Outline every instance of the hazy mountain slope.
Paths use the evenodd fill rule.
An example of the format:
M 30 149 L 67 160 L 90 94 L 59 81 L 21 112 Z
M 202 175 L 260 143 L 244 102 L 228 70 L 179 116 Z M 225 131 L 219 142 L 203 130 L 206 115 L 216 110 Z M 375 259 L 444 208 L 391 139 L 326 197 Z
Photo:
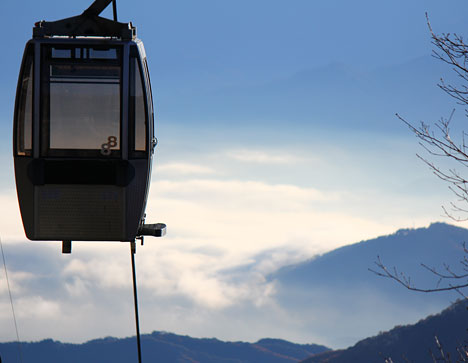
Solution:
M 412 121 L 425 120 L 429 122 L 449 115 L 456 103 L 436 86 L 442 76 L 450 82 L 455 78 L 446 65 L 430 56 L 426 56 L 393 66 L 380 67 L 374 70 L 359 70 L 342 63 L 333 63 L 308 69 L 262 82 L 243 82 L 230 86 L 228 81 L 223 82 L 219 79 L 232 77 L 228 74 L 206 79 L 198 88 L 194 85 L 185 84 L 172 91 L 170 87 L 160 97 L 160 111 L 163 118 L 186 120 L 199 120 L 196 122 L 231 122 L 242 123 L 253 120 L 259 123 L 266 122 L 283 122 L 285 127 L 289 124 L 356 130 L 388 131 L 401 133 L 407 132 L 394 115 L 398 112 Z
M 442 223 L 433 223 L 428 228 L 408 229 L 402 229 L 391 235 L 386 236 L 345 246 L 311 259 L 302 263 L 280 269 L 274 276 L 277 280 L 294 285 L 308 283 L 312 281 L 323 283 L 341 283 L 348 286 L 350 282 L 376 284 L 380 285 L 390 283 L 369 273 L 368 268 L 374 268 L 373 263 L 379 255 L 388 266 L 397 266 L 399 270 L 404 271 L 413 277 L 414 282 L 420 284 L 430 284 L 438 279 L 419 266 L 422 262 L 431 266 L 441 266 L 445 262 L 455 267 L 463 256 L 462 242 L 468 241 L 468 230 L 466 229 Z M 346 280 L 343 279 L 343 272 L 346 272 Z
M 338 363 L 363 362 L 383 362 L 385 358 L 391 357 L 394 362 L 426 363 L 431 361 L 430 349 L 436 357 L 440 356 L 435 341 L 435 336 L 437 336 L 444 349 L 445 354 L 449 354 L 453 362 L 457 361 L 457 347 L 468 345 L 468 335 L 467 331 L 468 323 L 468 301 L 465 300 L 454 304 L 437 315 L 430 316 L 414 325 L 400 326 L 376 336 L 362 340 L 352 347 L 345 350 L 333 351 L 316 355 L 303 361 L 303 363 L 317 363 L 321 362 Z
M 169 363 L 174 362 L 225 363 L 250 363 L 281 363 L 296 362 L 311 355 L 328 350 L 328 348 L 317 345 L 301 345 L 275 339 L 267 339 L 261 340 L 256 343 L 232 342 L 223 342 L 216 339 L 199 339 L 167 333 L 155 332 L 151 334 L 142 336 L 142 357 L 144 361 Z M 136 341 L 134 337 L 125 339 L 109 338 L 94 340 L 81 344 L 67 344 L 50 340 L 46 340 L 39 342 L 21 344 L 24 362 L 45 363 L 55 362 L 68 363 L 82 362 L 93 363 L 111 362 L 116 363 L 128 363 L 136 360 Z M 13 363 L 18 362 L 18 347 L 16 343 L 0 343 L 0 354 L 4 362 Z
M 455 269 L 460 265 L 460 260 L 463 256 L 462 243 L 468 240 L 468 230 L 441 223 L 436 223 L 427 228 L 400 230 L 394 234 L 346 246 L 299 264 L 283 268 L 269 277 L 275 284 L 277 302 L 292 320 L 299 319 L 302 323 L 302 329 L 307 332 L 309 327 L 320 326 L 327 336 L 333 336 L 335 341 L 321 341 L 316 338 L 313 340 L 337 347 L 346 347 L 367 336 L 375 335 L 378 331 L 389 329 L 396 325 L 413 323 L 426 316 L 441 310 L 459 297 L 456 293 L 434 294 L 415 293 L 407 290 L 393 281 L 377 276 L 368 270 L 373 267 L 378 255 L 389 268 L 395 267 L 410 276 L 415 285 L 428 288 L 437 286 L 438 278 L 420 266 L 421 263 L 443 269 L 443 263 L 447 263 Z

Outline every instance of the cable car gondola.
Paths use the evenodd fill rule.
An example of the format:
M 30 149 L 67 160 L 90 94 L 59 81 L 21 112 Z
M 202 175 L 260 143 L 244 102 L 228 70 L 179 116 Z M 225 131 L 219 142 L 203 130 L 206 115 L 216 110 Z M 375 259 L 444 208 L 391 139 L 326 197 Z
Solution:
M 51 240 L 64 241 L 64 249 L 71 249 L 71 241 L 133 241 L 141 235 L 162 236 L 166 230 L 164 224 L 144 225 L 144 213 L 150 180 L 152 157 L 156 142 L 154 135 L 151 86 L 143 43 L 136 36 L 136 28 L 130 23 L 118 23 L 114 6 L 114 21 L 98 16 L 112 0 L 96 0 L 82 15 L 53 22 L 39 21 L 33 29 L 33 37 L 26 45 L 18 82 L 14 116 L 13 147 L 17 192 L 25 233 L 30 240 Z

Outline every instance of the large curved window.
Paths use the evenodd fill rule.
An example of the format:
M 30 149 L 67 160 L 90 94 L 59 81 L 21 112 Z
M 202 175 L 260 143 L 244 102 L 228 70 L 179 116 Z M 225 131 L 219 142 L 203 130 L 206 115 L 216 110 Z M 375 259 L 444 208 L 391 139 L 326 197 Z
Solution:
M 33 108 L 33 55 L 32 46 L 27 51 L 19 82 L 18 96 L 16 115 L 16 154 L 22 156 L 30 156 L 32 151 L 32 130 Z
M 71 155 L 84 156 L 120 156 L 121 88 L 121 67 L 119 48 L 68 47 L 59 47 L 49 46 L 44 51 L 46 61 L 43 70 L 42 92 L 43 100 L 47 100 L 42 114 L 43 154 L 51 156 Z
M 147 147 L 147 124 L 148 116 L 147 103 L 145 89 L 145 82 L 141 65 L 139 58 L 136 55 L 131 57 L 130 64 L 130 101 L 129 105 L 130 119 L 130 135 L 132 148 L 136 157 L 146 155 Z

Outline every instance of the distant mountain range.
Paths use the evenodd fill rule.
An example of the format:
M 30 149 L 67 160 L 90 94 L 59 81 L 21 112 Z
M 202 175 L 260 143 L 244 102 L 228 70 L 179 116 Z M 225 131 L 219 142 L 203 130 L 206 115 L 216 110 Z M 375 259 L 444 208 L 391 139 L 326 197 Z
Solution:
M 255 343 L 235 342 L 223 342 L 216 339 L 199 339 L 162 332 L 153 332 L 152 334 L 142 335 L 142 362 L 151 362 L 170 363 L 174 362 L 233 363 L 286 363 L 297 362 L 311 355 L 329 350 L 323 346 L 310 344 L 306 345 L 294 344 L 283 340 L 273 339 L 264 339 Z M 94 340 L 81 344 L 68 344 L 50 340 L 44 340 L 39 342 L 21 343 L 22 361 L 19 360 L 18 343 L 0 343 L 0 354 L 2 358 L 2 362 L 11 363 L 21 362 L 26 363 L 49 363 L 53 362 L 62 363 L 101 363 L 105 362 L 120 363 L 137 362 L 137 351 L 135 338 L 127 338 L 119 339 L 109 338 Z
M 399 113 L 416 123 L 421 120 L 432 122 L 449 115 L 456 103 L 436 86 L 443 77 L 449 82 L 456 82 L 455 76 L 448 66 L 428 55 L 398 65 L 382 67 L 372 70 L 358 70 L 343 63 L 333 63 L 308 69 L 267 81 L 259 81 L 251 83 L 236 81 L 235 74 L 223 73 L 216 77 L 197 80 L 190 77 L 187 83 L 165 85 L 163 79 L 159 86 L 165 91 L 156 96 L 159 116 L 163 119 L 178 120 L 187 124 L 195 121 L 201 124 L 242 123 L 255 121 L 258 125 L 269 124 L 279 126 L 297 125 L 336 129 L 403 133 L 408 131 L 398 121 L 394 113 Z M 465 117 L 462 111 L 459 117 Z
M 300 327 L 302 335 L 318 337 L 311 340 L 330 346 L 346 347 L 367 336 L 371 336 L 382 330 L 387 330 L 396 325 L 413 323 L 430 314 L 438 312 L 460 297 L 456 292 L 437 294 L 428 294 L 409 291 L 395 282 L 378 276 L 369 271 L 379 255 L 388 268 L 396 268 L 410 277 L 415 286 L 426 288 L 434 288 L 438 283 L 438 277 L 422 267 L 421 263 L 444 270 L 444 262 L 459 272 L 461 267 L 460 262 L 464 256 L 462 243 L 468 240 L 468 230 L 443 223 L 433 223 L 428 228 L 410 229 L 402 229 L 393 234 L 343 247 L 301 263 L 285 267 L 270 276 L 269 280 L 275 284 L 275 300 L 282 309 L 286 311 L 291 320 L 299 319 L 302 323 Z M 321 335 L 334 338 L 332 340 L 319 340 Z
M 451 357 L 451 362 L 456 362 L 461 352 L 468 347 L 468 300 L 463 300 L 455 303 L 440 313 L 426 318 L 413 325 L 398 326 L 391 330 L 360 341 L 350 348 L 341 350 L 330 350 L 323 346 L 311 344 L 302 345 L 276 339 L 263 339 L 255 343 L 233 342 L 223 342 L 216 339 L 198 339 L 162 332 L 156 332 L 142 336 L 143 356 L 145 362 L 182 363 L 186 362 L 211 363 L 284 363 L 296 362 L 307 363 L 352 363 L 383 362 L 390 357 L 395 362 L 428 363 L 431 359 L 431 353 L 437 358 L 441 358 L 441 353 L 436 343 L 437 338 L 446 357 Z M 3 362 L 13 363 L 20 362 L 48 363 L 53 362 L 82 363 L 100 363 L 104 362 L 125 363 L 135 361 L 136 353 L 135 337 L 119 339 L 110 337 L 79 344 L 67 344 L 56 341 L 48 340 L 32 343 L 21 342 L 22 361 L 19 360 L 19 347 L 17 343 L 0 343 L 0 352 Z
M 383 362 L 390 357 L 394 363 L 400 362 L 423 363 L 432 362 L 432 353 L 436 359 L 440 359 L 442 355 L 436 344 L 436 336 L 441 346 L 444 354 L 452 362 L 466 361 L 468 357 L 462 351 L 468 349 L 468 300 L 463 300 L 454 304 L 437 315 L 430 316 L 413 325 L 399 326 L 389 331 L 361 341 L 349 348 L 344 350 L 330 351 L 315 355 L 303 361 L 302 363 L 320 363 Z M 462 357 L 466 360 L 458 360 Z M 435 360 L 444 362 L 445 360 Z

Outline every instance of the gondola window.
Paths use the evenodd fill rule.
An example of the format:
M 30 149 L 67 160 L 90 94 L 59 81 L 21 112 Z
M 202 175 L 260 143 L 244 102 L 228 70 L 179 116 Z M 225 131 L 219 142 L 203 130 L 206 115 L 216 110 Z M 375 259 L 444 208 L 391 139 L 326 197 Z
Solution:
M 121 66 L 118 54 L 118 49 L 71 48 L 65 49 L 51 47 L 46 50 L 47 61 L 45 67 L 44 87 L 48 98 L 48 113 L 43 113 L 43 118 L 48 119 L 48 123 L 42 123 L 48 126 L 48 130 L 42 134 L 48 136 L 46 153 L 53 157 L 55 152 L 68 150 L 71 152 L 80 150 L 95 151 L 102 151 L 105 144 L 106 152 L 99 155 L 116 156 L 120 148 L 121 96 Z

